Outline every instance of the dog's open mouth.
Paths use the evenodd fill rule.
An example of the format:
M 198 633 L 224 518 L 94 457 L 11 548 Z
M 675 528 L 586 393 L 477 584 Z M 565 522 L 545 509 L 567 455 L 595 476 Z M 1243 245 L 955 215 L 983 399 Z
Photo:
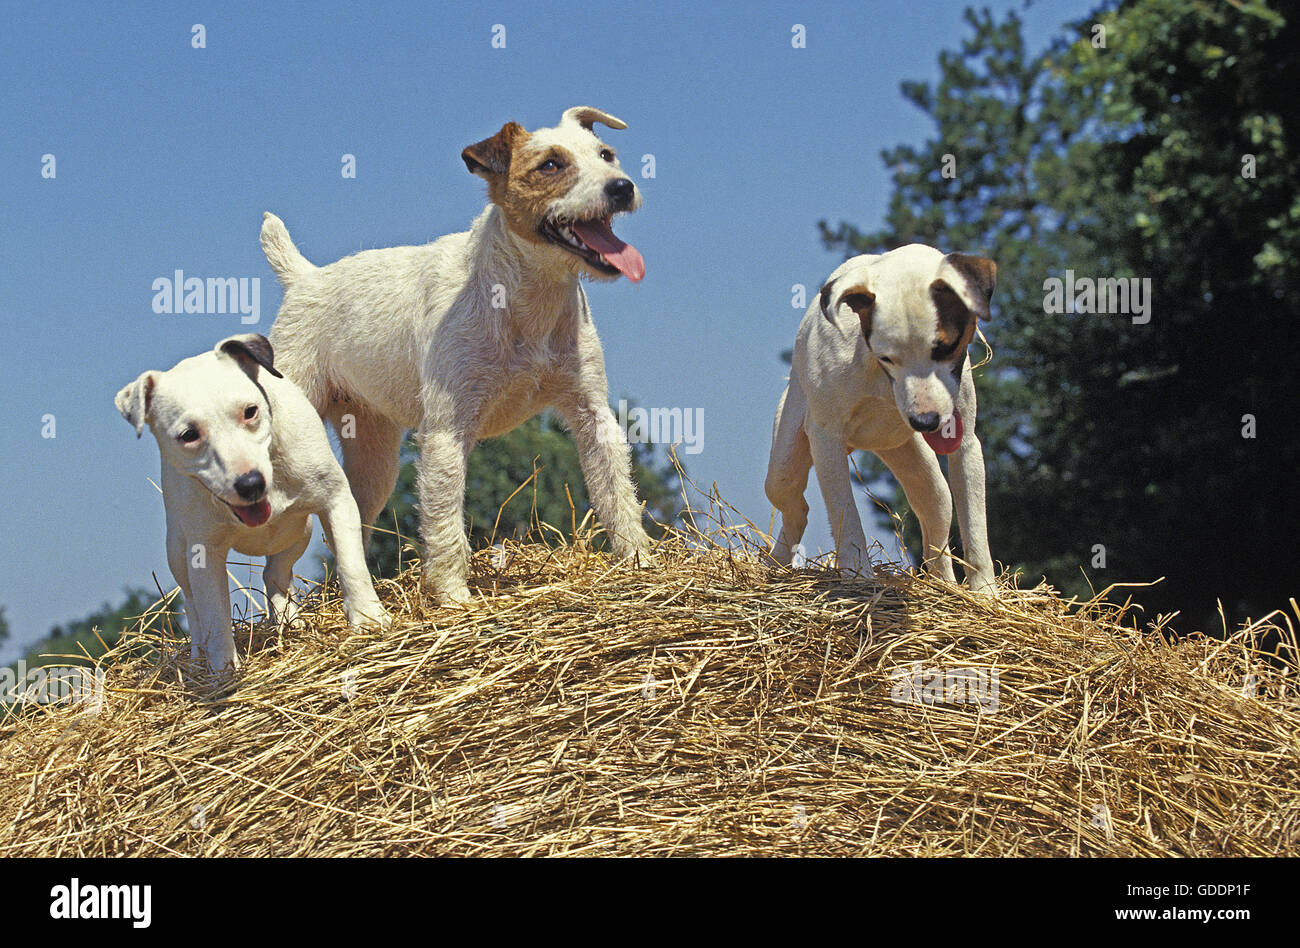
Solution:
M 632 282 L 639 282 L 645 275 L 645 262 L 636 248 L 618 238 L 611 229 L 610 217 L 600 219 L 572 222 L 564 222 L 547 218 L 539 227 L 539 232 L 544 238 L 579 257 L 595 270 L 612 276 L 620 273 Z
M 230 508 L 241 522 L 250 527 L 257 527 L 267 522 L 271 516 L 271 508 L 268 500 L 264 499 L 257 503 L 249 505 L 239 506 L 226 502 Z

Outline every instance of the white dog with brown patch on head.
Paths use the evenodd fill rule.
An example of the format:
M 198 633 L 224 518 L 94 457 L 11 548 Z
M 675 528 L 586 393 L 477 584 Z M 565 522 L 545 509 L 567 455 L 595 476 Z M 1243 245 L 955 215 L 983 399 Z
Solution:
M 292 599 L 292 567 L 310 543 L 310 515 L 319 515 L 336 558 L 345 615 L 353 626 L 385 626 L 389 620 L 377 597 L 365 565 L 358 512 L 343 473 L 330 448 L 324 426 L 300 390 L 275 370 L 270 342 L 259 334 L 245 334 L 224 339 L 211 351 L 184 360 L 168 371 L 146 371 L 117 394 L 114 404 L 140 435 L 148 423 L 160 448 L 169 568 L 182 591 L 194 657 L 204 659 L 219 673 L 238 666 L 232 632 L 226 560 L 229 550 L 267 558 L 263 575 L 271 620 L 291 624 L 298 610 Z
M 912 244 L 884 254 L 855 256 L 835 270 L 801 321 L 794 347 L 790 380 L 777 409 L 765 491 L 782 516 L 781 531 L 770 555 L 786 566 L 805 529 L 809 507 L 804 499 L 810 467 L 815 466 L 835 540 L 839 568 L 857 573 L 868 569 L 867 545 L 853 495 L 848 456 L 854 450 L 874 451 L 897 478 L 921 524 L 925 567 L 951 582 L 956 582 L 948 545 L 954 496 L 970 584 L 975 591 L 997 594 L 987 536 L 983 452 L 975 432 L 976 398 L 967 352 L 979 319 L 987 319 L 997 268 L 991 260 Z M 949 455 L 950 492 L 935 454 Z
M 648 558 L 649 545 L 630 474 L 631 454 L 609 406 L 603 353 L 579 279 L 642 279 L 645 264 L 636 249 L 617 238 L 609 227 L 612 215 L 637 209 L 641 196 L 612 151 L 591 130 L 596 122 L 621 130 L 625 123 L 597 109 L 581 107 L 567 110 L 557 127 L 529 132 L 513 122 L 461 153 L 467 168 L 488 182 L 490 203 L 468 231 L 443 237 L 425 246 L 367 250 L 318 269 L 299 253 L 279 218 L 266 213 L 260 237 L 264 251 L 286 294 L 271 334 L 280 367 L 340 433 L 345 467 L 368 540 L 371 526 L 393 490 L 399 473 L 399 448 L 406 430 L 417 429 L 419 441 L 418 500 L 425 553 L 422 582 L 426 590 L 447 601 L 466 601 L 469 546 L 463 517 L 467 457 L 479 440 L 508 432 L 548 407 L 555 407 L 574 434 L 589 495 L 617 556 Z

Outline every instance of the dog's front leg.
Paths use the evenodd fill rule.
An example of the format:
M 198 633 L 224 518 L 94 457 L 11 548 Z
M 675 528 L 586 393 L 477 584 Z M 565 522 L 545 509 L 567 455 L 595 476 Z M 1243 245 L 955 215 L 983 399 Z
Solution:
M 190 632 L 192 658 L 205 660 L 211 670 L 219 675 L 226 674 L 238 668 L 239 662 L 234 645 L 232 629 L 228 578 L 226 572 L 227 548 L 201 544 L 192 549 L 188 565 L 189 586 L 194 598 L 194 612 Z
M 871 575 L 867 544 L 852 489 L 847 449 L 838 438 L 806 422 L 810 452 L 835 539 L 838 566 L 844 572 Z
M 875 452 L 900 482 L 907 499 L 921 525 L 924 567 L 928 572 L 935 573 L 948 582 L 956 583 L 949 544 L 952 516 L 952 496 L 935 454 L 919 437 L 913 436 L 900 447 Z
M 650 540 L 642 524 L 642 513 L 631 477 L 631 450 L 608 405 L 605 390 L 603 385 L 593 398 L 579 392 L 559 402 L 557 407 L 574 436 L 588 494 L 595 512 L 611 541 L 614 554 L 619 558 L 637 557 L 643 565 L 651 562 Z
M 357 505 L 345 482 L 340 483 L 334 493 L 329 507 L 320 514 L 330 546 L 334 553 L 340 584 L 344 613 L 352 627 L 388 628 L 392 621 L 377 598 L 366 564 L 362 540 L 362 528 Z
M 190 553 L 186 537 L 173 522 L 169 510 L 166 539 L 166 550 L 170 570 L 183 595 L 183 604 L 186 617 L 186 625 L 192 636 L 200 626 L 198 614 L 189 576 L 189 559 Z
M 464 498 L 468 457 L 474 443 L 471 437 L 427 419 L 420 429 L 420 453 L 417 482 L 420 524 L 425 556 L 422 568 L 422 585 L 426 593 L 443 602 L 467 602 L 471 599 L 467 584 L 470 549 L 464 519 Z
M 973 423 L 968 423 L 962 442 L 949 461 L 949 474 L 963 546 L 964 555 L 969 567 L 968 580 L 972 590 L 989 595 L 997 595 L 993 564 L 987 534 L 985 487 L 985 464 L 981 444 L 975 434 Z

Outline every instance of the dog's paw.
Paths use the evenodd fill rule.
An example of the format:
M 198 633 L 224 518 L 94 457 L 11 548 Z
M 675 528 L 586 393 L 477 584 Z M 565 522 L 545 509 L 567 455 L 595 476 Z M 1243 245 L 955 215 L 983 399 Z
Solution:
M 652 550 L 652 542 L 648 536 L 643 534 L 639 537 L 623 539 L 615 536 L 612 545 L 613 558 L 617 561 L 627 565 L 638 566 L 642 568 L 655 568 L 659 566 L 658 559 Z
M 644 569 L 658 569 L 661 565 L 657 556 L 647 548 L 634 551 L 626 558 L 626 562 L 639 568 Z
M 300 605 L 291 599 L 281 598 L 277 603 L 274 599 L 271 603 L 268 618 L 280 631 L 295 630 L 301 630 L 307 626 Z
M 794 551 L 788 546 L 778 543 L 772 550 L 762 552 L 759 557 L 764 565 L 774 568 L 792 568 L 794 556 Z
M 467 586 L 462 585 L 454 588 L 441 591 L 438 595 L 438 601 L 443 605 L 463 605 L 471 603 L 474 598 Z
M 231 641 L 229 649 L 219 646 L 209 651 L 192 644 L 189 663 L 182 670 L 182 680 L 187 688 L 215 695 L 228 692 L 236 685 L 241 675 L 243 664 Z
M 847 549 L 843 554 L 837 554 L 837 564 L 842 576 L 855 576 L 870 578 L 874 576 L 874 568 L 866 551 L 858 548 Z
M 471 603 L 474 598 L 465 582 L 450 582 L 445 580 L 440 583 L 426 582 L 422 584 L 423 593 L 432 603 L 436 607 L 455 605 L 463 605 Z
M 377 600 L 373 604 L 369 604 L 359 607 L 345 607 L 345 614 L 349 623 L 353 628 L 371 631 L 387 631 L 393 627 L 393 618 Z

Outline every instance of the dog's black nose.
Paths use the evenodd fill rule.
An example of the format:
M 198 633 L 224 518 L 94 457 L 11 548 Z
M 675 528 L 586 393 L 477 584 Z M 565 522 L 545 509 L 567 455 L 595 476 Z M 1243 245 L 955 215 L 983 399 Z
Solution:
M 940 417 L 938 413 L 933 412 L 920 415 L 908 415 L 908 422 L 913 429 L 919 432 L 933 432 L 939 428 L 940 421 Z
M 241 499 L 251 503 L 261 498 L 266 488 L 265 477 L 258 471 L 254 470 L 239 477 L 234 483 L 234 488 L 237 494 Z
M 606 195 L 612 204 L 617 208 L 626 208 L 631 204 L 635 190 L 634 182 L 627 178 L 622 178 L 608 181 L 604 189 Z

